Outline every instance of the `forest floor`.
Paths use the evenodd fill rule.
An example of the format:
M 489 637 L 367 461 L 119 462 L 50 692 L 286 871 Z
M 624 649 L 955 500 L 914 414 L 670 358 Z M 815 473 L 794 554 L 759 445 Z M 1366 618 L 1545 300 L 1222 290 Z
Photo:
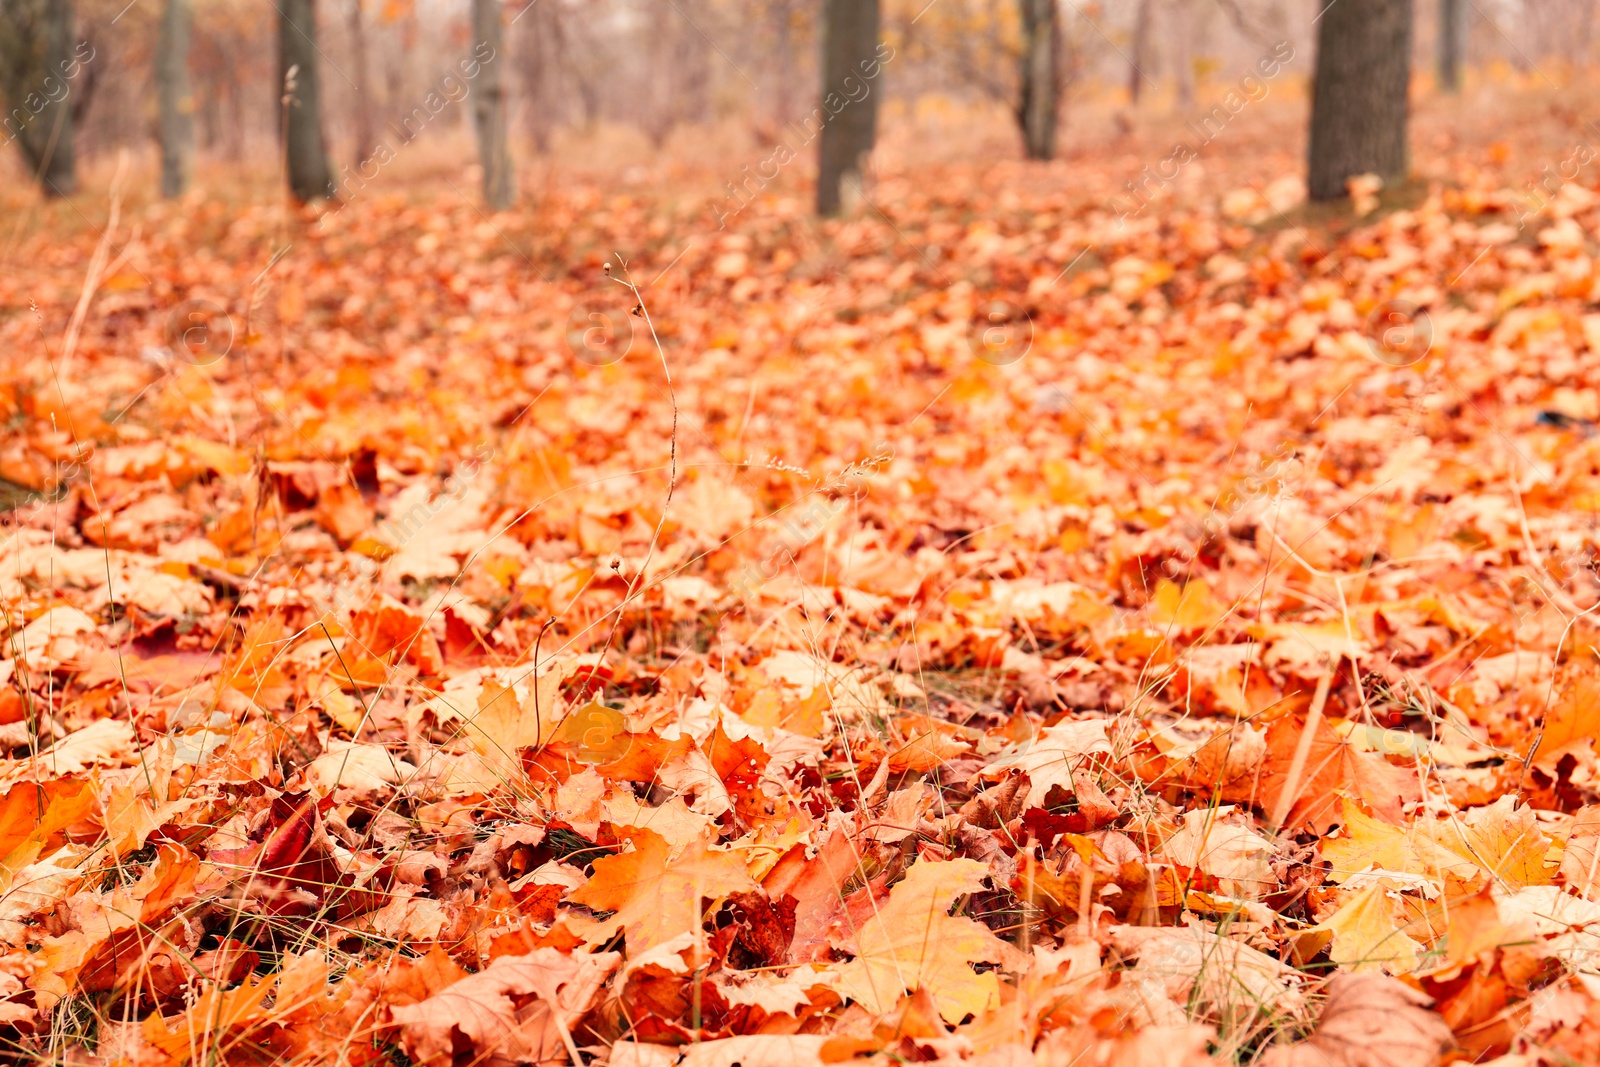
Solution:
M 106 189 L 19 214 L 0 275 L 0 471 L 9 511 L 0 545 L 0 1021 L 9 1059 L 96 1062 L 510 1063 L 578 1058 L 630 1067 L 918 1062 L 1416 1067 L 1445 1060 L 1570 1063 L 1600 1059 L 1600 817 L 1597 792 L 1600 454 L 1600 195 L 1572 116 L 1539 98 L 1511 133 L 1473 138 L 1424 113 L 1416 184 L 1331 210 L 1299 204 L 1296 146 L 1267 121 L 1128 219 L 1112 199 L 1168 153 L 1155 136 L 1054 165 L 890 161 L 859 216 L 818 224 L 792 175 L 717 225 L 716 181 L 549 181 L 514 212 L 483 216 L 469 190 L 376 191 L 321 219 L 270 203 L 112 204 Z

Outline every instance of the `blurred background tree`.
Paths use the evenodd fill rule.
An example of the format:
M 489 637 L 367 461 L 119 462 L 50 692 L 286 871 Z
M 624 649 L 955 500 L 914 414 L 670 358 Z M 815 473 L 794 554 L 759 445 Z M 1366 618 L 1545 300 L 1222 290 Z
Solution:
M 74 9 L 71 0 L 0 0 L 0 90 L 6 107 L 5 127 L 8 137 L 17 144 L 29 170 L 49 196 L 65 196 L 77 190 L 74 132 L 74 112 L 87 97 L 90 81 L 80 66 Z
M 335 190 L 322 127 L 322 87 L 321 55 L 317 45 L 317 6 L 314 0 L 275 0 L 279 13 L 279 82 L 282 90 L 281 101 L 283 152 L 289 189 L 298 200 L 307 201 L 334 196 Z
M 511 206 L 515 193 L 514 175 L 507 124 L 507 93 L 505 71 L 512 58 L 507 54 L 502 22 L 502 6 L 499 0 L 472 0 L 472 61 L 477 63 L 473 104 L 474 123 L 478 142 L 484 202 L 493 210 L 505 210 Z
M 1057 0 L 1019 0 L 1021 31 L 1018 80 L 1020 84 L 1017 116 L 1028 158 L 1035 160 L 1054 159 L 1057 128 L 1057 107 L 1061 93 L 1060 62 L 1060 37 L 1057 25 Z
M 1436 31 L 1438 76 L 1441 89 L 1451 93 L 1459 92 L 1460 88 L 1466 9 L 1462 0 L 1438 0 L 1438 22 Z
M 352 76 L 355 88 L 353 145 L 350 154 L 352 165 L 358 166 L 372 155 L 378 143 L 373 118 L 373 89 L 370 73 L 367 24 L 363 8 L 363 0 L 348 0 L 347 28 L 351 44 Z
M 824 0 L 822 38 L 822 84 L 818 95 L 819 115 L 825 114 L 818 149 L 817 212 L 826 216 L 854 210 L 862 195 L 868 172 L 868 159 L 875 142 L 879 92 L 866 73 L 879 59 L 880 13 L 878 0 Z
M 1349 178 L 1371 173 L 1389 183 L 1406 177 L 1413 10 L 1411 0 L 1343 0 L 1326 8 L 1320 21 L 1311 119 L 1308 187 L 1312 199 L 1331 199 L 1344 196 Z
M 157 46 L 155 75 L 159 112 L 159 137 L 161 152 L 161 196 L 180 197 L 188 188 L 192 175 L 194 147 L 194 119 L 195 103 L 191 87 L 189 61 L 193 16 L 192 0 L 167 0 L 163 13 Z

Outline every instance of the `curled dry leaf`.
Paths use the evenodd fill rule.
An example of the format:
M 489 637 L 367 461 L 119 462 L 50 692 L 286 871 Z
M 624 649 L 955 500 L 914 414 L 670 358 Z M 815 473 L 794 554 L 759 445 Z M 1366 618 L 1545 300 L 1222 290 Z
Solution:
M 1394 979 L 1370 974 L 1337 974 L 1329 980 L 1322 1012 L 1314 1032 L 1304 1042 L 1270 1048 L 1261 1062 L 1264 1067 L 1432 1067 L 1453 1042 L 1450 1028 L 1439 1015 L 1429 1009 L 1429 997 Z
M 1189 1005 L 1206 1017 L 1226 1022 L 1238 1033 L 1266 1014 L 1298 1013 L 1304 1004 L 1304 976 L 1278 960 L 1231 937 L 1221 936 L 1192 919 L 1188 926 L 1176 928 L 1115 927 L 1111 941 L 1124 955 L 1136 957 L 1133 974 L 1157 984 L 1175 1003 Z
M 1164 843 L 1163 851 L 1175 862 L 1213 877 L 1223 893 L 1248 899 L 1257 899 L 1276 884 L 1268 862 L 1273 853 L 1272 843 L 1249 828 L 1241 818 L 1232 816 L 1233 807 L 1225 806 L 1214 810 L 1204 809 L 1185 813 L 1181 829 Z
M 1017 745 L 1013 750 L 990 762 L 984 769 L 985 778 L 1001 779 L 1014 770 L 1027 774 L 1030 783 L 1025 804 L 1030 806 L 1042 805 L 1051 789 L 1056 786 L 1073 790 L 1073 772 L 1094 755 L 1110 755 L 1112 750 L 1108 734 L 1108 722 L 1100 718 L 1068 722 L 1042 730 L 1036 737 Z
M 547 1061 L 573 1047 L 570 1028 L 598 1000 L 605 982 L 622 960 L 618 954 L 569 955 L 552 948 L 540 948 L 525 956 L 501 956 L 483 971 L 460 979 L 417 1003 L 393 1008 L 392 1017 L 403 1031 L 406 1048 L 416 1063 L 453 1064 L 458 1034 L 469 1042 L 476 1062 L 503 1065 Z

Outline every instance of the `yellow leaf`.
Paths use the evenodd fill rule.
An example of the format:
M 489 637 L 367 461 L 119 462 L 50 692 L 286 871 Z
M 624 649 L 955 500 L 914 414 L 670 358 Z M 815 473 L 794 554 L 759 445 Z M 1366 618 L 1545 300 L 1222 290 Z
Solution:
M 969 1014 L 978 1015 L 999 1004 L 999 981 L 993 972 L 978 974 L 971 967 L 976 962 L 1004 963 L 1014 951 L 974 919 L 950 916 L 948 911 L 958 896 L 983 890 L 984 865 L 968 858 L 944 862 L 921 860 L 891 891 L 887 902 L 864 924 L 856 938 L 856 959 L 840 968 L 839 991 L 875 1014 L 891 1011 L 906 990 L 927 989 L 945 1020 L 954 1024 Z
M 561 678 L 559 672 L 547 670 L 530 685 L 528 697 L 519 704 L 514 689 L 492 680 L 486 681 L 477 697 L 477 711 L 464 730 L 466 740 L 498 777 L 507 780 L 520 780 L 523 776 L 520 752 L 524 749 L 551 742 L 557 734 L 562 706 L 559 688 Z
M 520 781 L 524 776 L 519 750 L 536 742 L 524 727 L 520 710 L 514 691 L 491 680 L 479 692 L 477 714 L 470 722 L 466 731 L 467 741 L 497 778 L 509 781 Z
M 249 453 L 218 443 L 191 436 L 182 436 L 174 440 L 174 446 L 204 466 L 224 475 L 241 476 L 248 473 L 254 464 Z
M 1363 889 L 1347 900 L 1337 912 L 1313 929 L 1331 933 L 1334 941 L 1329 956 L 1346 970 L 1356 973 L 1381 970 L 1391 973 L 1408 973 L 1416 968 L 1421 946 L 1397 927 L 1394 905 L 1380 879 L 1380 883 Z
M 1153 625 L 1159 628 L 1185 632 L 1210 628 L 1220 622 L 1228 612 L 1227 606 L 1217 600 L 1206 583 L 1198 579 L 1192 579 L 1182 586 L 1163 578 L 1158 583 L 1149 607 L 1149 616 Z
M 1489 806 L 1473 810 L 1462 817 L 1429 826 L 1430 833 L 1443 847 L 1472 862 L 1511 889 L 1550 883 L 1557 866 L 1547 861 L 1553 841 L 1537 828 L 1532 807 L 1517 808 L 1515 796 L 1505 795 Z
M 1328 879 L 1342 885 L 1360 873 L 1374 868 L 1406 874 L 1416 874 L 1434 878 L 1450 873 L 1468 880 L 1476 873 L 1475 865 L 1438 844 L 1428 834 L 1417 829 L 1397 827 L 1367 814 L 1357 805 L 1346 798 L 1343 802 L 1344 837 L 1322 840 L 1321 855 L 1332 864 Z

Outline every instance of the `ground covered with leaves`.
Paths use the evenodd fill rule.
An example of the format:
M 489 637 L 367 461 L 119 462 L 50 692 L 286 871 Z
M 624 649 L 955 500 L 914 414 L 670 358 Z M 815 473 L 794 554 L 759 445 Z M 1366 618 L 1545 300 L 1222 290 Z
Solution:
M 205 202 L 142 207 L 73 234 L 22 235 L 0 280 L 4 650 L 0 665 L 0 1020 L 11 1059 L 138 1063 L 610 1063 L 621 1067 L 873 1063 L 1422 1067 L 1443 1060 L 1572 1063 L 1600 1057 L 1600 824 L 1593 744 L 1600 727 L 1593 569 L 1600 501 L 1598 197 L 1570 181 L 1536 214 L 1491 163 L 1360 217 L 1307 214 L 1291 180 L 1226 188 L 1123 218 L 1077 186 L 1011 165 L 888 174 L 859 218 L 818 225 L 795 197 L 764 196 L 726 224 L 666 191 L 554 186 L 527 208 L 486 219 L 462 200 L 368 199 L 327 218 Z M 1125 175 L 1105 167 L 1083 180 L 1109 192 Z

